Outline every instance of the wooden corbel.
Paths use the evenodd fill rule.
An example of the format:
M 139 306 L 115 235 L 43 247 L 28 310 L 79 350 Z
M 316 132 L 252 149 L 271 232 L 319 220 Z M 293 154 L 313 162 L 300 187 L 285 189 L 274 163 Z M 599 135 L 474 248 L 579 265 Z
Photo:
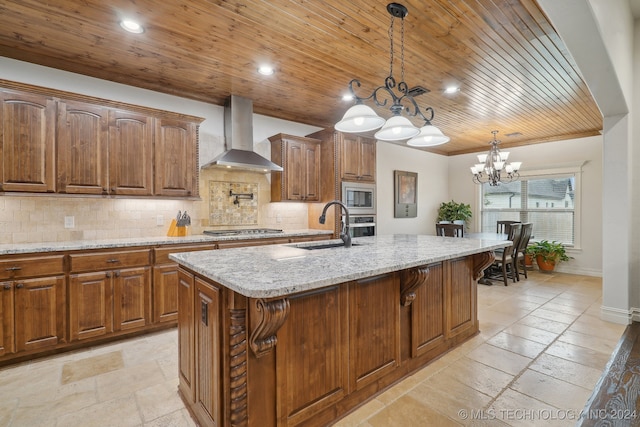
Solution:
M 262 315 L 256 328 L 252 333 L 250 339 L 250 346 L 257 358 L 261 357 L 271 351 L 275 346 L 277 341 L 276 333 L 285 321 L 288 315 L 290 306 L 288 299 L 284 298 L 283 299 L 268 301 L 261 299 L 256 300 L 256 305 L 257 311 Z
M 473 279 L 478 280 L 482 275 L 484 270 L 493 263 L 495 259 L 495 255 L 493 251 L 489 251 L 472 255 L 473 263 Z
M 401 293 L 400 302 L 402 306 L 409 306 L 416 297 L 416 291 L 420 286 L 426 282 L 429 274 L 429 269 L 427 266 L 423 266 L 401 271 Z

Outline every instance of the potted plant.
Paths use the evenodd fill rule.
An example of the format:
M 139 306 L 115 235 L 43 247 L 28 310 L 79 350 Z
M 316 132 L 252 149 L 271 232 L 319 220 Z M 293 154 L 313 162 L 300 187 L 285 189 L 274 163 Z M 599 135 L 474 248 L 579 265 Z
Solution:
M 550 242 L 546 240 L 532 243 L 527 249 L 526 252 L 535 258 L 540 271 L 545 272 L 550 272 L 554 271 L 556 264 L 563 261 L 568 261 L 574 258 L 567 255 L 564 245 L 555 241 Z
M 472 212 L 470 204 L 458 203 L 453 200 L 449 202 L 442 202 L 438 210 L 438 216 L 437 218 L 438 222 L 452 222 L 465 223 L 472 218 Z

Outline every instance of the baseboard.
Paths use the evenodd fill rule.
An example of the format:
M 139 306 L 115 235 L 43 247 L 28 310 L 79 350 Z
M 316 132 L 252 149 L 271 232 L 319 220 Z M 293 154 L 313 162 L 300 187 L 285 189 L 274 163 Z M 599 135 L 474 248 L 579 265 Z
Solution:
M 602 277 L 602 269 L 590 269 L 582 267 L 573 267 L 568 263 L 562 263 L 556 266 L 556 271 L 562 273 L 589 276 L 594 277 Z
M 610 307 L 601 306 L 601 319 L 607 321 L 614 323 L 627 325 L 631 324 L 632 318 L 640 317 L 640 312 L 637 311 L 637 309 L 626 310 Z

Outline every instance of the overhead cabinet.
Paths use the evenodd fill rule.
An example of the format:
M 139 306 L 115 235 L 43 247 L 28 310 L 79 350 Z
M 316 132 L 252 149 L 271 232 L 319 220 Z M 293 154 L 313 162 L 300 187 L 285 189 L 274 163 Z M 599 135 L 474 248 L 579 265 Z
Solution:
M 320 140 L 309 138 L 280 134 L 270 137 L 271 145 L 271 160 L 283 167 L 283 172 L 272 172 L 271 202 L 288 201 L 296 201 L 315 202 L 320 201 L 320 176 L 321 161 Z
M 76 100 L 72 94 L 51 90 L 52 95 L 27 92 L 30 86 L 13 84 L 25 90 L 0 89 L 2 105 L 0 152 L 2 182 L 0 191 L 31 192 L 53 192 L 71 194 L 176 197 L 198 197 L 198 130 L 200 118 L 80 96 Z
M 0 91 L 0 100 L 2 104 L 0 111 L 0 173 L 1 177 L 0 191 L 34 192 L 42 193 L 55 191 L 54 162 L 55 121 L 56 104 L 53 98 L 41 95 L 6 91 Z
M 347 181 L 375 182 L 376 170 L 376 149 L 375 140 L 359 136 L 336 132 L 336 138 L 339 143 L 340 175 L 342 180 Z

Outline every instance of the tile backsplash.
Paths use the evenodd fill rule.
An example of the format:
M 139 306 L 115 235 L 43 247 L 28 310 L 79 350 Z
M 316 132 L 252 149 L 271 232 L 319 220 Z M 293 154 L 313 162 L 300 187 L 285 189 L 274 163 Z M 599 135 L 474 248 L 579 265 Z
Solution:
M 257 222 L 253 224 L 237 224 L 242 227 L 254 226 L 292 230 L 309 228 L 307 204 L 301 203 L 270 203 L 270 183 L 268 175 L 245 172 L 210 170 L 202 170 L 200 178 L 200 193 L 202 200 L 195 201 L 185 200 L 104 198 L 64 196 L 26 196 L 0 195 L 0 244 L 10 244 L 76 240 L 89 240 L 117 238 L 166 236 L 171 221 L 179 211 L 187 211 L 192 219 L 191 234 L 200 234 L 204 229 L 231 228 L 237 225 L 218 223 L 210 217 L 210 206 L 209 181 L 230 182 L 242 186 L 246 184 L 257 185 Z M 73 228 L 65 228 L 65 217 L 73 217 Z M 230 197 L 229 204 L 233 205 Z

